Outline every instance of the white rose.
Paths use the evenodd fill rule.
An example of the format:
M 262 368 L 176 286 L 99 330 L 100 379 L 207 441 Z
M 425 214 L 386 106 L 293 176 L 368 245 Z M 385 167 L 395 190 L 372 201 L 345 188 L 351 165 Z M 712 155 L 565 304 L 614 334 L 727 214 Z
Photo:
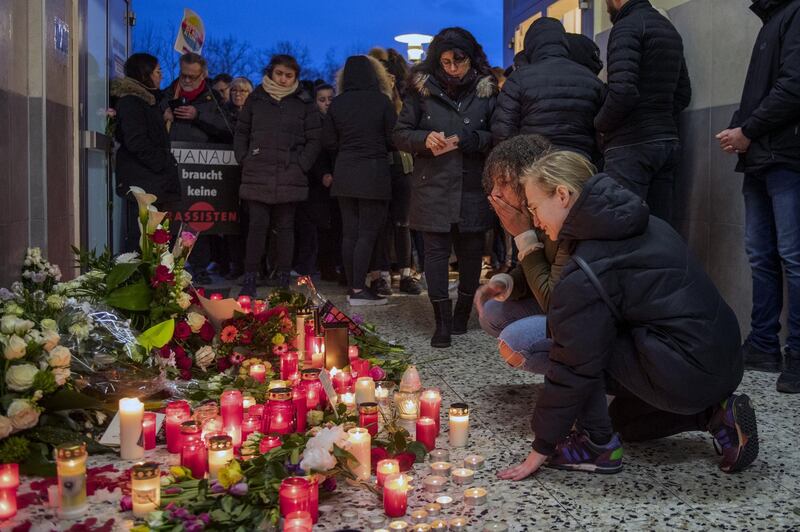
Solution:
M 199 350 L 195 352 L 195 361 L 198 366 L 204 371 L 214 362 L 215 358 L 215 352 L 211 346 L 202 346 Z
M 71 360 L 71 355 L 70 350 L 63 346 L 56 346 L 51 350 L 49 355 L 48 362 L 51 367 L 69 367 Z
M 6 344 L 4 350 L 4 356 L 6 360 L 13 360 L 25 357 L 27 345 L 23 339 L 16 335 L 12 335 Z
M 51 319 L 43 319 L 40 323 L 40 327 L 43 331 L 50 330 L 56 331 L 58 330 L 58 326 L 55 320 Z
M 49 352 L 53 350 L 59 344 L 60 340 L 60 335 L 55 330 L 49 329 L 45 329 L 42 335 L 41 342 L 44 349 Z
M 9 388 L 14 391 L 25 391 L 29 389 L 33 383 L 34 377 L 39 370 L 32 364 L 20 364 L 11 366 L 6 373 L 6 382 Z
M 17 430 L 22 430 L 34 427 L 38 422 L 39 416 L 39 412 L 28 400 L 22 399 L 14 399 L 8 409 L 7 414 L 13 426 Z
M 57 367 L 52 370 L 53 375 L 58 386 L 62 386 L 66 383 L 70 376 L 71 372 L 69 368 Z
M 15 324 L 15 330 L 14 332 L 18 335 L 24 335 L 36 325 L 33 321 L 21 319 L 18 319 Z
M 168 268 L 170 272 L 174 269 L 174 256 L 170 252 L 166 252 L 162 254 L 160 263 Z
M 312 470 L 319 471 L 328 471 L 334 468 L 337 464 L 335 457 L 329 452 L 324 449 L 318 448 L 306 448 L 303 454 L 303 457 L 300 463 L 300 467 L 307 472 Z
M 203 315 L 196 312 L 189 312 L 187 316 L 187 322 L 190 326 L 193 333 L 198 333 L 203 325 L 205 323 L 206 319 Z
M 34 343 L 35 344 L 43 344 L 43 337 L 41 332 L 36 329 L 32 329 L 25 334 L 24 339 L 28 344 Z
M 8 417 L 0 415 L 0 439 L 5 438 L 12 433 L 14 429 L 13 425 L 11 421 Z
M 9 314 L 3 316 L 0 320 L 0 332 L 7 334 L 11 334 L 15 333 L 16 323 L 18 319 L 16 316 Z
M 138 260 L 139 254 L 136 252 L 131 252 L 127 253 L 123 253 L 116 257 L 115 262 L 118 264 L 127 263 L 131 263 Z
M 176 299 L 176 303 L 184 310 L 191 306 L 191 296 L 185 292 L 181 292 Z

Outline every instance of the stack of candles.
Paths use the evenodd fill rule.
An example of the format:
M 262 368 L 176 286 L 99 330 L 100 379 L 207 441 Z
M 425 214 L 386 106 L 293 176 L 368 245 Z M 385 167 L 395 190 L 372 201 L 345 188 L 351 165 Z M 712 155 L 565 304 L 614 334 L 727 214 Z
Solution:
M 17 512 L 17 489 L 19 485 L 19 469 L 18 464 L 11 463 L 0 465 L 0 520 L 5 520 L 13 518 Z

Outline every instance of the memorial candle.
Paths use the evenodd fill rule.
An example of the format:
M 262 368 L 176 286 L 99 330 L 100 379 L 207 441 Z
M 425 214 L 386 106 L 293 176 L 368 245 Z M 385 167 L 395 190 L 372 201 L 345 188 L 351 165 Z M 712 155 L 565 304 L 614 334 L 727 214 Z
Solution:
M 451 447 L 464 447 L 467 445 L 469 424 L 469 409 L 467 404 L 463 403 L 453 403 L 449 410 L 449 442 Z
M 296 337 L 295 342 L 295 346 L 300 356 L 304 356 L 305 349 L 306 321 L 312 318 L 313 314 L 306 309 L 301 309 L 297 311 L 295 319 L 295 331 Z
M 355 395 L 350 392 L 340 395 L 339 401 L 347 407 L 347 410 L 351 411 L 355 409 L 356 402 L 355 401 Z
M 145 451 L 154 449 L 156 445 L 156 414 L 153 412 L 144 412 L 143 416 L 142 425 L 144 448 Z
M 312 368 L 324 368 L 325 358 L 325 336 L 313 336 L 311 339 L 310 362 Z
M 358 345 L 350 345 L 348 348 L 348 356 L 351 366 L 354 359 L 358 359 L 360 355 L 360 349 Z
M 209 478 L 216 480 L 219 470 L 225 466 L 234 459 L 233 443 L 229 435 L 217 435 L 209 438 L 208 447 L 208 466 Z
M 295 387 L 292 392 L 292 401 L 294 406 L 295 418 L 295 429 L 297 433 L 304 434 L 307 429 L 307 415 L 308 409 L 306 395 L 305 391 L 299 387 Z
M 470 469 L 464 468 L 457 468 L 452 470 L 451 478 L 454 483 L 458 485 L 462 485 L 471 484 L 474 478 L 474 471 Z
M 243 399 L 241 391 L 232 389 L 223 392 L 220 399 L 222 421 L 223 423 L 223 430 L 233 432 L 239 431 L 240 436 L 241 426 L 243 419 Z
M 191 415 L 189 404 L 185 401 L 180 400 L 171 402 L 167 405 L 165 410 L 166 418 L 166 437 L 168 453 L 180 453 L 181 448 L 180 429 L 181 423 L 190 419 Z
M 58 515 L 63 518 L 70 519 L 83 516 L 87 508 L 86 479 L 86 467 L 87 455 L 85 443 L 76 444 L 67 442 L 56 447 L 56 461 L 58 480 L 58 492 L 59 500 Z
M 286 515 L 284 523 L 283 532 L 312 532 L 313 521 L 309 511 L 295 511 Z
M 247 410 L 247 414 L 251 416 L 255 416 L 262 417 L 264 412 L 265 406 L 266 405 L 260 404 L 254 404 Z
M 331 377 L 335 391 L 339 394 L 343 394 L 347 392 L 350 386 L 351 382 L 351 374 L 346 371 L 340 370 L 334 367 L 330 372 Z
M 282 443 L 281 438 L 276 435 L 269 435 L 263 437 L 260 442 L 259 449 L 259 453 L 265 454 L 272 449 L 276 448 L 281 447 Z
M 243 418 L 248 414 L 251 407 L 256 404 L 256 400 L 253 396 L 249 395 L 244 395 L 242 401 L 243 411 L 245 415 Z
M 260 430 L 262 422 L 262 418 L 259 416 L 253 416 L 248 414 L 244 419 L 242 427 L 242 431 L 241 436 L 242 441 L 246 441 L 249 435 L 255 432 Z
M 198 440 L 193 439 L 184 443 L 181 450 L 181 466 L 185 467 L 191 470 L 193 477 L 197 479 L 203 479 L 207 471 L 208 462 L 206 444 L 204 440 Z
M 5 520 L 10 519 L 16 515 L 17 511 L 17 489 L 19 485 L 19 464 L 11 463 L 0 465 L 0 520 Z
M 312 521 L 313 523 L 317 523 L 319 516 L 319 477 L 314 475 L 306 477 L 309 483 L 309 505 L 308 510 L 311 515 Z
M 371 437 L 368 430 L 364 428 L 359 427 L 348 430 L 347 449 L 359 463 L 355 464 L 351 464 L 351 470 L 356 477 L 360 480 L 369 480 L 371 472 Z
M 262 432 L 267 433 L 288 434 L 294 432 L 295 428 L 295 415 L 293 401 L 292 390 L 287 388 L 276 388 L 269 391 L 268 400 L 265 416 L 262 421 Z
M 209 299 L 213 301 L 218 301 L 223 299 L 223 297 L 221 293 L 212 293 Z
M 315 368 L 310 368 L 302 370 L 301 374 L 302 383 L 301 384 L 306 393 L 308 411 L 309 410 L 317 409 L 322 401 L 322 385 L 319 379 L 320 370 Z
M 309 481 L 302 477 L 290 477 L 282 480 L 279 490 L 279 498 L 280 514 L 284 517 L 293 512 L 302 511 L 308 512 L 310 491 Z
M 434 450 L 436 443 L 437 428 L 435 421 L 428 417 L 420 417 L 416 423 L 416 441 L 422 443 L 428 451 Z
M 200 441 L 202 438 L 202 430 L 197 422 L 191 419 L 182 423 L 180 431 L 181 435 L 180 442 L 181 449 L 187 443 L 195 441 Z
M 124 460 L 130 460 L 141 459 L 144 455 L 144 450 L 142 433 L 143 429 L 142 422 L 143 422 L 144 406 L 142 402 L 137 398 L 121 398 L 119 402 L 120 432 L 120 457 Z
M 299 365 L 298 353 L 294 351 L 288 351 L 280 355 L 280 376 L 282 380 L 291 380 L 298 371 Z
M 403 517 L 406 513 L 408 504 L 407 497 L 407 492 L 409 488 L 407 481 L 404 475 L 400 474 L 394 474 L 387 477 L 384 482 L 383 489 L 383 494 L 384 512 L 389 517 Z
M 376 473 L 378 486 L 383 486 L 388 476 L 400 473 L 399 462 L 397 459 L 384 459 L 377 462 Z
M 258 382 L 263 384 L 266 379 L 266 365 L 259 363 L 250 366 L 249 371 L 249 376 Z
M 160 468 L 158 463 L 154 462 L 137 463 L 131 470 L 131 493 L 133 516 L 141 518 L 147 516 L 150 512 L 155 511 L 160 505 L 160 495 L 161 491 L 160 478 Z
M 434 420 L 436 424 L 437 436 L 440 431 L 440 418 L 441 394 L 439 390 L 431 388 L 423 391 L 420 398 L 420 417 L 428 417 Z
M 244 295 L 240 295 L 237 300 L 242 309 L 244 313 L 249 313 L 251 308 L 251 300 L 250 296 Z
M 367 429 L 372 437 L 378 434 L 378 421 L 379 420 L 378 407 L 377 403 L 371 402 L 363 402 L 359 407 L 359 426 Z
M 366 377 L 362 376 L 357 379 L 355 387 L 356 401 L 359 405 L 366 402 L 375 402 L 375 385 L 374 380 L 370 377 Z

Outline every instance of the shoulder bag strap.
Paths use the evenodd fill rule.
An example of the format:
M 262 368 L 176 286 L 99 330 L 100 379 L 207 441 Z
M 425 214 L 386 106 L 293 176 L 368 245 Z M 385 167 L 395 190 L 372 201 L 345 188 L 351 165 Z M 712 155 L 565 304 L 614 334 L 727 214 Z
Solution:
M 573 255 L 573 259 L 585 274 L 600 296 L 604 301 L 612 312 L 616 319 L 621 323 L 625 321 L 623 318 L 621 313 L 610 297 L 589 265 L 583 258 L 577 255 Z

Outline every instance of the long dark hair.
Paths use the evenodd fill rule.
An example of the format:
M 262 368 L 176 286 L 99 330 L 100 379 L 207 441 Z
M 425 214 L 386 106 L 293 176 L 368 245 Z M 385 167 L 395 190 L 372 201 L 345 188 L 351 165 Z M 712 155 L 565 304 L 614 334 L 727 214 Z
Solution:
M 152 86 L 151 76 L 158 66 L 158 59 L 154 56 L 147 53 L 135 53 L 128 57 L 124 65 L 124 70 L 125 76 L 133 79 L 149 88 L 157 88 Z
M 482 47 L 468 30 L 458 27 L 450 27 L 441 30 L 433 39 L 428 48 L 425 59 L 413 67 L 410 74 L 409 83 L 413 84 L 413 76 L 417 73 L 422 73 L 434 76 L 444 73 L 440 64 L 440 58 L 443 53 L 450 50 L 461 52 L 470 59 L 471 66 L 477 73 L 479 77 L 492 76 L 491 66 Z

